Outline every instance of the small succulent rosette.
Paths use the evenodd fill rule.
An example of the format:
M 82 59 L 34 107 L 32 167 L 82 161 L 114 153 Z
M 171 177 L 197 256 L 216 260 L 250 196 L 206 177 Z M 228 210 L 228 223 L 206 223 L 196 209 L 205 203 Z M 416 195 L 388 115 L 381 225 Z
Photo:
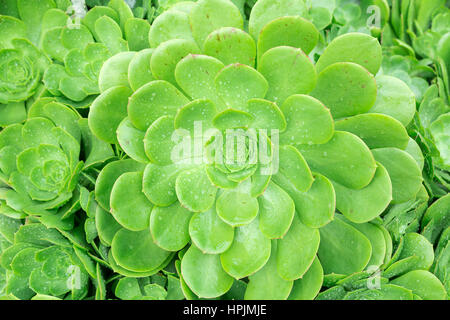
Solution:
M 92 104 L 89 115 L 89 127 L 100 140 L 119 145 L 129 158 L 107 164 L 98 177 L 95 192 L 99 207 L 98 232 L 104 243 L 111 246 L 109 258 L 116 271 L 125 275 L 146 276 L 164 268 L 177 251 L 180 261 L 176 262 L 185 295 L 190 298 L 212 298 L 224 295 L 234 286 L 244 286 L 244 297 L 250 299 L 314 298 L 320 289 L 324 273 L 347 275 L 365 270 L 370 265 L 380 267 L 390 259 L 389 247 L 392 242 L 385 228 L 372 223 L 391 204 L 402 203 L 415 198 L 422 188 L 423 157 L 417 144 L 409 137 L 405 128 L 415 115 L 415 96 L 403 81 L 387 76 L 376 76 L 381 64 L 381 47 L 376 39 L 367 34 L 351 33 L 333 39 L 315 64 L 308 56 L 317 44 L 319 33 L 313 23 L 301 17 L 303 1 L 259 0 L 252 9 L 247 32 L 243 30 L 243 19 L 237 7 L 227 0 L 201 0 L 178 3 L 156 18 L 149 32 L 150 49 L 120 53 L 107 60 L 101 69 L 99 83 L 101 94 Z M 237 280 L 248 277 L 248 284 Z
M 36 102 L 29 110 L 29 117 L 24 124 L 15 124 L 5 127 L 0 133 L 0 213 L 19 220 L 28 216 L 40 217 L 41 222 L 49 226 L 69 230 L 73 227 L 73 215 L 79 208 L 79 192 L 77 187 L 81 171 L 84 167 L 84 163 L 80 159 L 80 146 L 82 131 L 79 124 L 80 116 L 69 108 L 61 104 L 44 99 Z
M 2 36 L 0 40 L 0 127 L 22 122 L 26 119 L 26 114 L 25 101 L 37 93 L 41 85 L 41 79 L 46 69 L 50 64 L 50 60 L 29 40 L 26 24 L 17 18 L 0 14 L 0 33 Z
M 9 234 L 14 230 L 12 241 L 6 249 L 1 252 L 1 266 L 5 271 L 4 287 L 0 289 L 1 298 L 16 299 L 82 299 L 87 296 L 89 287 L 89 274 L 84 264 L 93 265 L 86 253 L 82 250 L 73 246 L 71 242 L 55 229 L 47 229 L 42 223 L 28 223 L 23 225 L 17 220 L 11 220 L 8 228 L 2 227 L 1 231 Z
M 43 35 L 41 43 L 44 52 L 55 61 L 46 71 L 43 80 L 48 91 L 53 95 L 59 97 L 61 101 L 77 107 L 88 107 L 95 96 L 99 93 L 98 79 L 100 70 L 104 62 L 113 55 L 123 51 L 140 50 L 149 47 L 148 36 L 150 25 L 147 20 L 135 18 L 129 6 L 122 0 L 112 0 L 105 6 L 97 6 L 88 11 L 84 17 L 79 17 L 73 21 L 69 15 L 71 12 L 55 8 L 48 10 L 43 16 L 42 21 Z
M 70 0 L 55 1 L 51 0 L 32 0 L 28 1 L 14 0 L 0 7 L 0 21 L 2 37 L 0 41 L 0 64 L 1 68 L 0 89 L 0 126 L 23 121 L 26 117 L 24 101 L 36 94 L 51 95 L 57 97 L 58 101 L 79 108 L 87 108 L 99 91 L 98 82 L 99 72 L 104 62 L 113 55 L 119 52 L 133 50 L 141 50 L 149 47 L 148 34 L 151 25 L 146 19 L 135 18 L 129 6 L 122 0 L 112 0 L 105 6 L 98 6 L 90 10 L 83 16 L 82 12 L 76 12 Z

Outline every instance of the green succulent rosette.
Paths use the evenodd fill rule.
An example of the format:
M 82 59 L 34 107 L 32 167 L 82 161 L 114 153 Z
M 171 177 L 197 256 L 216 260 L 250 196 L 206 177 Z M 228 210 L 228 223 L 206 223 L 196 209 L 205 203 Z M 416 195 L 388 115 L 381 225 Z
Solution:
M 222 296 L 240 282 L 235 279 L 249 278 L 244 297 L 250 299 L 286 299 L 296 290 L 311 299 L 319 292 L 323 274 L 350 274 L 363 271 L 370 265 L 380 266 L 390 258 L 386 229 L 376 226 L 376 241 L 358 229 L 373 229 L 371 221 L 381 215 L 390 204 L 399 204 L 416 198 L 422 187 L 421 169 L 423 160 L 420 149 L 405 130 L 415 114 L 415 97 L 407 85 L 394 77 L 376 76 L 381 64 L 381 49 L 377 40 L 366 34 L 354 33 L 344 35 L 332 41 L 315 65 L 306 55 L 313 50 L 318 40 L 318 31 L 312 23 L 301 17 L 304 1 L 281 1 L 263 0 L 256 3 L 250 15 L 248 33 L 242 30 L 243 20 L 237 8 L 228 0 L 205 0 L 194 3 L 180 3 L 157 17 L 150 30 L 149 41 L 152 48 L 137 52 L 119 53 L 104 63 L 99 81 L 102 92 L 90 108 L 89 125 L 96 137 L 112 144 L 118 144 L 130 158 L 111 163 L 103 169 L 97 180 L 95 192 L 105 223 L 97 230 L 111 246 L 111 259 L 124 272 L 151 272 L 163 268 L 170 254 L 183 249 L 178 266 L 184 292 L 188 298 L 210 298 Z M 217 139 L 229 130 L 242 137 L 242 158 L 231 161 L 208 151 L 212 145 L 227 144 L 228 138 Z M 266 162 L 249 160 L 263 141 L 269 145 Z M 355 244 L 349 251 L 335 252 L 335 241 Z M 190 153 L 179 152 L 180 141 L 193 146 Z M 311 268 L 311 286 L 301 285 L 304 276 Z M 204 152 L 195 153 L 195 145 L 199 140 Z M 101 77 L 119 71 L 124 77 Z M 346 218 L 335 218 L 335 209 Z M 265 135 L 253 135 L 259 130 L 265 130 Z M 134 198 L 132 203 L 126 200 L 131 193 Z M 130 260 L 130 250 L 136 253 Z M 148 263 L 137 266 L 136 261 Z
M 62 230 L 71 230 L 74 226 L 74 215 L 80 208 L 80 186 L 82 182 L 80 176 L 88 176 L 90 169 L 114 157 L 111 147 L 95 138 L 90 132 L 86 120 L 81 119 L 80 115 L 68 107 L 57 102 L 52 98 L 44 98 L 36 101 L 29 110 L 29 116 L 24 124 L 15 124 L 5 127 L 0 133 L 0 213 L 12 218 L 21 219 L 29 216 L 38 217 L 40 221 L 48 227 L 53 227 Z
M 89 258 L 81 249 L 73 247 L 71 242 L 55 229 L 47 229 L 42 223 L 28 223 L 23 225 L 17 220 L 12 220 L 16 229 L 10 244 L 1 254 L 1 265 L 6 271 L 6 281 L 2 296 L 11 299 L 67 299 L 71 300 L 82 299 L 87 296 L 89 287 L 89 274 L 85 265 L 93 266 L 93 262 Z
M 60 97 L 61 101 L 79 107 L 88 107 L 95 96 L 100 93 L 98 82 L 99 72 L 104 62 L 111 56 L 120 52 L 132 50 L 140 50 L 149 47 L 147 36 L 150 26 L 147 20 L 135 18 L 132 11 L 123 0 L 112 0 L 105 6 L 97 6 L 87 12 L 83 18 L 73 21 L 67 12 L 54 7 L 45 13 L 42 24 L 43 32 L 41 43 L 44 52 L 56 62 L 46 70 L 43 80 L 47 89 L 53 96 Z
M 27 28 L 26 24 L 20 20 L 13 17 L 0 15 L 0 32 L 2 35 L 0 42 L 0 126 L 5 126 L 10 124 L 23 122 L 26 118 L 26 100 L 36 94 L 39 90 L 41 79 L 46 69 L 50 64 L 50 60 L 28 39 Z

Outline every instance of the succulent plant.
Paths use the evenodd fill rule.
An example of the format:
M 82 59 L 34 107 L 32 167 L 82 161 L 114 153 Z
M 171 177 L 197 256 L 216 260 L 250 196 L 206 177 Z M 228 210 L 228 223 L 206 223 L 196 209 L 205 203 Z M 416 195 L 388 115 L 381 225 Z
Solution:
M 70 299 L 82 299 L 87 295 L 89 276 L 82 262 L 69 241 L 55 229 L 48 229 L 40 223 L 31 223 L 20 226 L 14 235 L 14 243 L 3 251 L 1 263 L 6 270 L 6 279 L 5 294 L 11 294 L 20 299 L 29 299 L 36 295 Z
M 243 31 L 243 20 L 237 8 L 226 0 L 202 0 L 195 3 L 174 6 L 156 18 L 150 30 L 149 41 L 152 48 L 136 53 L 119 53 L 108 60 L 101 69 L 99 82 L 102 93 L 94 102 L 89 112 L 89 126 L 97 137 L 109 143 L 118 144 L 131 159 L 110 163 L 100 173 L 96 186 L 96 196 L 102 209 L 111 212 L 117 232 L 111 239 L 111 258 L 121 267 L 134 272 L 153 272 L 164 267 L 171 254 L 191 244 L 182 255 L 179 267 L 185 291 L 194 296 L 213 298 L 225 294 L 237 279 L 249 277 L 245 298 L 287 298 L 313 264 L 315 281 L 320 284 L 321 263 L 327 273 L 351 273 L 363 271 L 372 257 L 380 266 L 386 257 L 374 252 L 376 247 L 358 229 L 334 217 L 335 208 L 360 228 L 371 228 L 366 224 L 380 215 L 390 203 L 401 203 L 415 198 L 421 187 L 420 149 L 413 145 L 404 127 L 412 121 L 415 110 L 414 94 L 402 81 L 384 76 L 374 78 L 381 66 L 381 48 L 377 40 L 366 34 L 354 33 L 344 35 L 331 42 L 315 65 L 307 57 L 318 41 L 318 31 L 312 23 L 298 16 L 304 1 L 258 1 L 253 8 L 249 20 L 249 33 Z M 227 159 L 227 145 L 234 145 L 233 138 L 226 134 L 227 130 L 242 138 L 241 159 Z M 336 253 L 332 244 L 336 237 L 345 242 L 346 233 L 361 251 Z M 250 161 L 264 140 L 270 147 L 268 162 Z M 309 298 L 313 298 L 320 288 L 310 287 Z M 124 200 L 129 193 L 136 197 L 132 204 Z M 339 271 L 334 257 L 338 257 L 344 265 Z M 123 77 L 108 77 L 119 70 Z M 129 260 L 129 249 L 135 253 L 133 261 Z M 146 243 L 135 248 L 129 243 Z M 253 133 L 263 129 L 266 135 Z
M 109 1 L 108 6 L 98 6 L 90 10 L 80 21 L 73 23 L 67 13 L 58 9 L 48 10 L 44 15 L 42 24 L 45 31 L 43 35 L 42 44 L 44 52 L 56 62 L 46 70 L 44 77 L 44 83 L 52 95 L 65 97 L 64 102 L 68 103 L 72 101 L 88 107 L 92 96 L 99 94 L 98 79 L 100 69 L 105 61 L 111 56 L 122 51 L 139 50 L 148 47 L 148 39 L 147 35 L 150 27 L 148 21 L 134 17 L 130 8 L 122 1 Z
M 27 121 L 23 124 L 14 124 L 6 127 L 0 133 L 0 179 L 2 183 L 0 194 L 0 209 L 2 214 L 19 219 L 29 216 L 39 217 L 40 221 L 49 227 L 53 227 L 63 230 L 71 230 L 74 225 L 74 214 L 80 207 L 80 190 L 79 185 L 81 172 L 98 161 L 102 162 L 114 156 L 111 149 L 107 144 L 104 148 L 101 141 L 95 145 L 99 147 L 95 152 L 89 149 L 94 143 L 94 138 L 89 132 L 87 125 L 76 112 L 50 98 L 37 100 L 30 109 Z M 83 155 L 85 162 L 81 161 L 80 146 L 84 145 Z
M 41 78 L 44 72 L 51 62 L 45 55 L 41 53 L 33 43 L 28 40 L 25 23 L 20 20 L 13 17 L 0 15 L 0 31 L 2 35 L 0 43 L 0 126 L 4 126 L 15 123 L 24 121 L 26 117 L 25 101 L 34 95 L 39 90 Z
M 283 299 L 392 300 L 449 299 L 449 268 L 449 118 L 448 11 L 444 1 L 328 0 L 92 0 L 0 0 L 0 299 L 68 300 Z

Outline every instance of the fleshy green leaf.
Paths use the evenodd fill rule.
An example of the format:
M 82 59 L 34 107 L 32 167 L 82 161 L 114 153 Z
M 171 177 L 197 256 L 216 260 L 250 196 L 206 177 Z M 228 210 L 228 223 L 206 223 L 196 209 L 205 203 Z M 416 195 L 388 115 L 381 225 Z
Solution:
M 189 15 L 189 21 L 193 36 L 199 46 L 202 46 L 205 40 L 210 33 L 222 27 L 232 27 L 240 29 L 243 29 L 243 19 L 237 7 L 232 2 L 225 0 L 199 0 L 196 6 L 193 7 Z
M 227 292 L 231 287 L 233 283 L 233 278 L 224 271 L 220 262 L 220 258 L 218 255 L 204 254 L 194 246 L 191 246 L 182 258 L 181 267 L 181 271 L 184 279 L 191 290 L 200 297 L 211 298 L 217 297 Z
M 114 183 L 123 173 L 130 172 L 139 172 L 144 169 L 144 165 L 137 162 L 131 159 L 122 160 L 113 162 L 108 164 L 104 167 L 100 173 L 97 178 L 95 189 L 95 193 L 96 199 L 102 208 L 108 211 L 110 210 L 110 199 L 111 193 Z
M 216 203 L 216 209 L 219 217 L 231 226 L 240 226 L 249 224 L 255 219 L 258 213 L 259 209 L 258 201 L 249 194 L 245 187 L 238 188 L 230 190 L 226 190 L 221 194 L 219 196 Z
M 219 256 L 223 267 L 226 272 L 235 278 L 238 279 L 248 276 L 258 271 L 266 264 L 269 259 L 271 251 L 271 240 L 267 239 L 261 232 L 259 228 L 259 219 L 255 218 L 251 224 L 236 228 L 234 241 L 230 248 Z
M 177 177 L 175 187 L 177 196 L 181 204 L 193 212 L 203 212 L 209 210 L 213 205 L 215 201 L 217 189 L 210 181 L 207 175 L 204 167 L 199 167 L 181 172 Z
M 111 88 L 118 86 L 129 87 L 128 76 L 128 70 L 130 63 L 134 57 L 136 53 L 134 52 L 123 52 L 113 56 L 104 63 L 100 71 L 99 78 L 99 88 L 102 93 Z
M 222 221 L 217 214 L 214 207 L 204 213 L 195 213 L 189 224 L 189 234 L 193 242 L 202 252 L 210 254 L 218 254 L 227 250 L 232 243 L 234 236 L 234 229 L 229 225 Z
M 155 79 L 151 71 L 150 66 L 151 57 L 153 53 L 153 49 L 145 49 L 135 54 L 135 55 L 130 62 L 128 70 L 128 80 L 131 87 L 136 92 L 139 88 Z
M 283 279 L 277 272 L 277 265 L 276 261 L 277 253 L 277 245 L 272 245 L 272 252 L 270 258 L 263 268 L 254 274 L 249 276 L 249 282 L 245 294 L 245 300 L 282 300 L 287 299 L 293 285 L 293 281 Z
M 103 92 L 94 102 L 91 106 L 88 119 L 89 119 L 89 127 L 96 136 L 102 140 L 109 143 L 117 143 L 117 130 L 121 122 L 127 115 L 127 108 L 128 100 L 132 93 L 130 88 L 122 86 L 115 86 L 117 87 L 112 87 Z
M 319 39 L 319 33 L 315 26 L 309 21 L 298 16 L 286 16 L 274 20 L 264 26 L 259 36 L 258 43 L 258 56 L 259 58 L 269 49 L 280 46 L 287 46 L 299 48 L 308 55 L 314 49 Z
M 326 67 L 319 75 L 317 81 L 317 85 L 311 95 L 321 101 L 324 105 L 330 109 L 331 113 L 335 119 L 355 115 L 369 111 L 374 106 L 377 96 L 377 88 L 375 78 L 362 67 L 354 63 L 344 62 L 339 62 Z
M 378 164 L 374 177 L 368 186 L 358 190 L 347 188 L 333 181 L 333 185 L 336 192 L 336 206 L 339 211 L 345 215 L 345 217 L 354 222 L 359 223 L 367 222 L 379 216 L 388 206 L 392 199 L 392 187 L 391 180 L 387 171 L 381 164 Z
M 349 275 L 349 274 L 361 271 L 365 268 L 371 258 L 372 248 L 369 240 L 360 232 L 340 219 L 336 219 L 324 227 L 320 228 L 320 244 L 318 252 L 318 256 L 326 274 L 332 273 Z M 353 245 L 349 246 L 350 242 Z
M 401 203 L 414 198 L 419 191 L 423 180 L 420 169 L 414 159 L 406 152 L 395 148 L 384 148 L 380 149 L 371 150 L 376 160 L 384 166 L 389 174 L 392 185 L 392 191 L 393 203 Z
M 336 121 L 335 125 L 337 130 L 350 132 L 360 137 L 370 149 L 393 147 L 404 150 L 407 146 L 410 139 L 407 132 L 402 123 L 391 117 L 381 114 L 362 114 Z
M 111 249 L 112 254 L 118 265 L 126 269 L 136 272 L 147 272 L 155 270 L 158 270 L 169 256 L 170 252 L 163 250 L 154 244 L 150 231 L 146 230 L 137 232 L 130 231 L 125 229 L 122 229 L 116 233 L 112 242 Z
M 192 99 L 209 99 L 214 102 L 217 108 L 222 109 L 224 108 L 224 104 L 220 99 L 216 91 L 214 80 L 219 71 L 224 67 L 223 63 L 213 57 L 201 55 L 197 55 L 189 54 L 177 64 L 175 71 L 175 77 L 178 84 Z
M 303 0 L 295 0 L 291 1 L 277 0 L 276 1 L 270 0 L 259 0 L 252 9 L 249 19 L 249 33 L 257 40 L 263 27 L 267 25 L 271 21 L 281 17 L 288 16 L 306 16 L 308 8 Z
M 372 179 L 375 173 L 376 167 L 375 159 L 366 145 L 357 137 L 351 133 L 336 131 L 332 139 L 325 144 L 317 145 L 298 145 L 297 148 L 305 158 L 310 168 L 349 188 L 356 189 L 360 189 L 368 185 Z
M 143 193 L 142 190 L 142 182 L 143 176 L 142 172 L 128 172 L 121 175 L 115 182 L 111 192 L 111 201 L 110 199 L 111 212 L 114 217 L 121 225 L 130 230 L 137 231 L 148 229 L 150 221 L 150 214 L 152 209 L 152 205 Z M 127 198 L 131 193 L 133 196 L 133 201 L 128 201 Z
M 289 280 L 295 280 L 301 278 L 307 272 L 314 260 L 319 247 L 320 235 L 318 230 L 310 228 L 303 224 L 297 216 L 294 216 L 291 227 L 286 235 L 281 239 L 277 240 L 277 258 L 276 256 L 278 274 L 284 279 Z
M 175 116 L 176 111 L 182 106 L 188 102 L 187 98 L 171 84 L 165 81 L 153 81 L 143 86 L 130 97 L 128 107 L 128 116 L 135 127 L 145 132 L 149 126 L 160 117 L 166 115 L 171 116 Z
M 256 45 L 252 37 L 247 33 L 239 29 L 230 27 L 225 27 L 215 31 L 208 35 L 203 45 L 203 50 L 206 55 L 214 57 L 221 61 L 225 65 L 236 63 L 243 64 L 253 67 L 255 65 L 256 51 Z
M 217 75 L 215 79 L 216 90 L 219 96 L 221 97 L 228 107 L 240 110 L 245 110 L 247 105 L 247 101 L 253 98 L 264 98 L 268 89 L 268 84 L 265 78 L 256 70 L 246 65 L 238 64 L 232 64 L 222 69 Z
M 286 130 L 281 134 L 280 139 L 281 144 L 324 144 L 332 138 L 334 131 L 334 125 L 330 110 L 325 107 L 321 102 L 312 97 L 304 95 L 293 95 L 286 99 L 282 106 L 282 110 L 286 118 L 287 125 Z
M 189 21 L 189 17 L 187 13 L 177 10 L 170 10 L 163 12 L 160 16 L 156 17 L 152 24 L 149 34 L 149 40 L 151 48 L 155 48 L 162 43 L 169 40 L 176 39 L 194 40 L 192 34 L 190 27 Z
M 388 115 L 398 120 L 405 126 L 407 126 L 413 118 L 416 109 L 415 98 L 414 94 L 408 86 L 402 81 L 394 77 L 382 75 L 376 78 L 378 91 L 377 95 L 376 102 L 370 110 L 371 113 L 380 113 Z
M 294 94 L 306 94 L 312 91 L 316 84 L 317 77 L 314 65 L 301 49 L 284 46 L 271 48 L 263 54 L 258 65 L 258 70 L 267 80 L 269 87 L 266 98 L 277 103 L 278 105 L 282 105 L 287 98 Z
M 313 300 L 316 296 L 320 290 L 322 286 L 323 278 L 323 269 L 317 256 L 314 261 L 302 278 L 295 280 L 292 290 L 287 300 Z
M 270 239 L 283 238 L 290 228 L 295 214 L 295 207 L 293 201 L 286 192 L 274 183 L 270 183 L 262 195 L 258 198 L 259 206 L 260 228 L 263 234 Z
M 155 207 L 151 213 L 150 224 L 150 229 L 155 242 L 160 247 L 169 251 L 177 251 L 183 249 L 189 241 L 189 223 L 193 213 L 181 206 L 179 202 L 177 202 L 168 207 Z
M 330 43 L 321 56 L 317 63 L 317 71 L 321 72 L 331 65 L 338 62 L 352 62 L 360 65 L 375 75 L 379 70 L 381 65 L 382 55 L 381 46 L 376 38 L 366 34 L 360 33 L 349 33 L 336 38 Z
M 444 300 L 446 297 L 446 293 L 445 289 L 440 281 L 431 273 L 427 271 L 423 270 L 415 270 L 408 273 L 393 280 L 392 283 L 406 288 L 411 290 L 415 294 L 426 300 Z
M 174 39 L 173 40 L 169 40 L 163 43 L 156 48 L 153 53 L 150 62 L 151 70 L 155 78 L 161 80 L 165 80 L 175 85 L 176 85 L 175 75 L 174 74 L 176 66 L 181 60 L 190 54 L 198 54 L 201 52 L 193 40 Z

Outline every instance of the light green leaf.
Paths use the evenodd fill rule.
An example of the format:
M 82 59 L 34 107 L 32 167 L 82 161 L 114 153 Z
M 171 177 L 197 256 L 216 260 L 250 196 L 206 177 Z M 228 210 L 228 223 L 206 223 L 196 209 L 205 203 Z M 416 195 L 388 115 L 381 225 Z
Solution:
M 258 43 L 258 59 L 269 49 L 280 46 L 287 46 L 299 48 L 308 55 L 314 49 L 319 39 L 319 33 L 315 26 L 310 21 L 298 16 L 285 16 L 274 20 L 264 26 L 259 36 Z
M 280 105 L 290 96 L 294 94 L 306 94 L 312 91 L 316 84 L 317 77 L 314 65 L 301 49 L 285 46 L 281 46 L 270 49 L 263 54 L 258 65 L 258 70 L 266 79 L 269 85 L 269 89 L 266 98 Z
M 274 243 L 271 249 L 272 253 L 270 258 L 263 268 L 254 274 L 249 276 L 249 281 L 245 293 L 245 300 L 284 300 L 288 297 L 293 285 L 293 281 L 283 279 L 277 272 L 277 265 L 276 261 L 277 253 L 277 247 Z
M 128 172 L 122 174 L 116 181 L 113 186 L 111 193 L 111 201 L 110 199 L 111 212 L 115 219 L 124 227 L 132 231 L 139 231 L 148 229 L 150 221 L 150 215 L 153 206 L 142 192 L 142 184 L 143 176 L 142 172 Z M 128 198 L 130 194 L 133 196 L 133 200 L 129 202 Z
M 238 64 L 232 64 L 222 69 L 217 75 L 215 79 L 215 83 L 217 92 L 229 108 L 232 108 L 240 110 L 246 110 L 247 102 L 253 98 L 264 98 L 268 89 L 268 84 L 265 78 L 256 70 L 246 65 Z
M 103 65 L 100 71 L 99 78 L 99 88 L 102 93 L 111 88 L 118 86 L 129 87 L 128 76 L 128 70 L 130 63 L 134 57 L 136 53 L 134 52 L 123 52 L 115 55 L 107 60 Z
M 319 101 L 312 97 L 304 95 L 299 95 L 295 94 L 286 99 L 281 108 L 286 118 L 287 127 L 285 131 L 281 134 L 280 139 L 281 144 L 322 144 L 327 142 L 332 138 L 334 131 L 334 123 L 329 109 Z
M 244 64 L 254 68 L 256 55 L 256 45 L 252 37 L 247 33 L 239 29 L 230 27 L 223 27 L 209 34 L 203 45 L 203 50 L 206 55 L 214 57 L 221 61 L 225 65 L 236 63 Z
M 299 279 L 294 281 L 294 285 L 288 298 L 288 300 L 313 300 L 316 296 L 320 290 L 322 286 L 323 278 L 323 269 L 317 256 L 314 261 L 306 273 Z
M 234 229 L 229 225 L 222 221 L 217 214 L 214 207 L 205 212 L 194 214 L 189 224 L 189 234 L 193 242 L 202 252 L 210 254 L 218 254 L 227 250 L 233 242 L 234 234 Z
M 358 190 L 347 188 L 337 183 L 332 181 L 336 194 L 336 207 L 348 219 L 356 223 L 362 223 L 370 221 L 380 215 L 388 206 L 392 199 L 392 187 L 391 180 L 387 171 L 379 162 L 374 177 L 368 186 Z
M 379 113 L 388 115 L 396 119 L 406 126 L 410 123 L 414 116 L 416 109 L 415 97 L 414 94 L 408 86 L 402 81 L 397 78 L 389 76 L 378 76 L 376 79 L 378 91 L 377 95 L 376 102 L 370 110 L 371 113 Z
M 419 191 L 423 180 L 420 170 L 415 160 L 407 152 L 394 148 L 384 148 L 380 149 L 371 150 L 376 160 L 384 166 L 389 174 L 392 185 L 392 191 L 393 203 L 402 203 L 414 198 Z
M 117 143 L 117 130 L 120 124 L 127 115 L 127 108 L 128 100 L 132 93 L 130 88 L 123 86 L 116 86 L 108 89 L 101 94 L 94 102 L 91 106 L 88 119 L 89 119 L 89 126 L 93 133 L 100 139 L 109 143 Z
M 233 278 L 224 271 L 220 262 L 220 257 L 217 255 L 204 254 L 194 246 L 191 246 L 182 258 L 181 265 L 181 271 L 184 279 L 191 290 L 200 297 L 208 298 L 212 298 L 220 296 L 227 292 L 231 287 L 234 281 Z
M 294 216 L 291 227 L 284 238 L 277 240 L 277 256 L 276 258 L 278 274 L 284 279 L 289 280 L 295 280 L 303 277 L 315 259 L 319 247 L 320 237 L 319 230 L 310 228 L 303 224 L 301 222 L 298 216 Z
M 150 62 L 151 70 L 155 78 L 161 80 L 165 80 L 175 85 L 176 85 L 175 75 L 174 74 L 176 66 L 181 60 L 190 54 L 199 54 L 200 51 L 197 45 L 192 40 L 177 39 L 169 40 L 156 47 L 153 53 Z
M 112 242 L 111 249 L 112 255 L 119 266 L 134 272 L 149 272 L 155 270 L 157 271 L 164 263 L 171 253 L 160 248 L 153 242 L 151 234 L 149 230 L 135 232 L 124 229 L 121 229 L 116 233 Z
M 236 228 L 234 241 L 230 248 L 220 255 L 222 265 L 225 271 L 232 276 L 237 279 L 243 278 L 255 273 L 265 265 L 269 259 L 271 252 L 271 240 L 267 239 L 261 232 L 259 228 L 259 219 L 254 219 L 252 223 L 241 227 Z
M 331 113 L 335 119 L 355 115 L 369 111 L 374 106 L 377 96 L 377 88 L 375 78 L 362 67 L 354 63 L 344 62 L 339 62 L 326 67 L 319 75 L 317 81 L 317 85 L 311 95 L 321 101 L 324 105 L 330 109 Z
M 336 131 L 332 139 L 325 144 L 317 145 L 298 145 L 297 148 L 305 158 L 310 168 L 349 188 L 356 189 L 360 189 L 368 185 L 372 179 L 375 173 L 376 167 L 375 159 L 369 149 L 363 142 L 363 141 L 351 133 Z
M 320 228 L 320 244 L 318 252 L 319 259 L 324 269 L 325 274 L 335 273 L 348 275 L 353 273 L 362 271 L 367 265 L 371 257 L 372 251 L 371 243 L 362 233 L 340 219 L 336 219 L 324 227 Z M 348 244 L 352 244 L 350 247 Z
M 317 63 L 317 71 L 321 72 L 331 65 L 338 62 L 352 62 L 360 65 L 375 75 L 381 67 L 382 53 L 381 46 L 377 39 L 369 35 L 361 33 L 349 33 L 338 37 L 330 43 L 321 56 Z
M 145 132 L 149 126 L 160 117 L 166 115 L 171 116 L 175 116 L 177 110 L 182 106 L 188 103 L 188 99 L 177 89 L 172 85 L 165 81 L 157 80 L 146 84 L 134 93 L 130 98 L 128 106 L 128 116 L 135 127 Z
M 189 21 L 193 36 L 199 46 L 202 46 L 205 40 L 210 33 L 222 27 L 232 27 L 240 29 L 243 29 L 243 19 L 237 7 L 232 2 L 225 0 L 199 0 L 189 13 Z
M 217 189 L 210 181 L 207 175 L 204 167 L 201 166 L 181 172 L 177 177 L 175 187 L 177 196 L 181 204 L 192 212 L 203 212 L 209 210 L 214 205 Z
M 274 239 L 283 238 L 290 228 L 295 214 L 295 206 L 293 201 L 286 192 L 274 183 L 270 183 L 264 192 L 258 199 L 259 206 L 260 228 L 263 234 L 270 239 Z
M 187 209 L 182 207 L 179 202 L 177 202 L 168 207 L 154 207 L 150 219 L 150 229 L 155 242 L 158 246 L 168 251 L 177 251 L 183 249 L 188 243 L 190 239 L 189 236 L 189 223 L 193 214 Z

